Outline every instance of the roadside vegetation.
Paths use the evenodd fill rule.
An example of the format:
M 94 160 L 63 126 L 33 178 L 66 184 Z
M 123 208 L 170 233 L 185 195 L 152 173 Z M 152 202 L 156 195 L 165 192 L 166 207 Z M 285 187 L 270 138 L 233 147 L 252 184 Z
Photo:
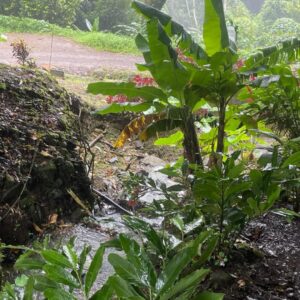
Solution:
M 4 33 L 16 32 L 25 33 L 29 33 L 52 34 L 69 38 L 79 43 L 99 50 L 123 53 L 128 53 L 137 54 L 138 52 L 132 37 L 106 32 L 89 32 L 68 28 L 64 28 L 54 24 L 51 24 L 45 21 L 25 18 L 6 16 L 1 15 L 0 18 L 0 31 Z

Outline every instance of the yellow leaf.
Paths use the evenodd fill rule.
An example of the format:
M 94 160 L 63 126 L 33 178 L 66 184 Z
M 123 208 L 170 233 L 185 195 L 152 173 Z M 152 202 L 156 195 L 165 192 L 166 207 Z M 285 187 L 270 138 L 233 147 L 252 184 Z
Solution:
M 68 189 L 67 191 L 68 193 L 76 203 L 86 211 L 88 215 L 92 215 L 91 211 L 89 209 L 80 199 L 72 190 L 73 189 Z
M 157 114 L 154 114 L 150 115 L 143 116 L 136 118 L 129 123 L 122 131 L 114 145 L 115 148 L 122 148 L 127 140 L 133 136 L 133 135 L 137 135 L 140 132 L 146 127 L 153 122 L 158 120 L 162 117 L 161 116 Z

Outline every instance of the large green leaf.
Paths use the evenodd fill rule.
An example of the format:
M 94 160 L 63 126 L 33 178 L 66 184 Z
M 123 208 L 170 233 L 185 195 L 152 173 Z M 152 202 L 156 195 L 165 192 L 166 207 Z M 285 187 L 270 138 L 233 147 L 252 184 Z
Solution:
M 61 267 L 52 265 L 45 265 L 43 268 L 46 274 L 49 279 L 54 281 L 58 283 L 61 283 L 68 286 L 72 288 L 79 288 L 79 282 L 66 270 Z
M 94 256 L 87 273 L 86 275 L 85 282 L 85 294 L 88 295 L 97 277 L 102 266 L 104 251 L 105 253 L 105 248 L 103 247 L 99 247 L 99 248 Z
M 192 246 L 188 248 L 184 249 L 174 256 L 167 265 L 166 267 L 161 274 L 158 279 L 156 288 L 158 291 L 158 295 L 162 295 L 170 289 L 173 288 L 176 281 L 181 273 L 187 265 L 192 260 L 196 253 L 195 254 L 195 250 Z
M 282 167 L 284 168 L 290 166 L 288 165 L 300 166 L 300 151 L 298 152 L 297 152 L 293 154 L 287 159 L 283 162 Z
M 205 13 L 203 29 L 203 37 L 207 54 L 211 56 L 218 52 L 220 52 L 225 49 L 229 48 L 230 45 L 229 40 L 225 17 L 223 5 L 223 1 L 217 0 L 205 0 Z
M 167 250 L 163 241 L 163 240 L 157 233 L 151 225 L 144 221 L 138 218 L 132 217 L 124 217 L 125 224 L 132 229 L 139 232 L 143 234 L 152 245 L 160 254 L 160 255 L 165 256 L 166 254 Z
M 125 280 L 118 276 L 114 276 L 109 279 L 110 285 L 113 288 L 117 295 L 119 297 L 122 299 L 128 299 L 145 300 L 143 297 L 139 296 L 137 292 L 134 289 L 129 283 L 129 282 Z
M 47 300 L 76 300 L 76 298 L 70 293 L 62 289 L 56 289 L 48 288 L 50 289 L 45 290 L 44 295 L 45 296 Z
M 73 268 L 73 266 L 71 262 L 67 259 L 67 257 L 55 250 L 43 250 L 41 253 L 42 256 L 47 262 L 52 264 L 55 265 L 68 268 Z
M 173 21 L 170 16 L 156 9 L 138 1 L 133 1 L 131 6 L 148 19 L 154 19 L 154 18 L 158 19 L 170 37 L 176 36 L 179 37 L 179 48 L 187 54 L 191 55 L 198 63 L 203 64 L 207 61 L 207 55 L 203 49 L 195 42 L 190 34 L 185 30 L 183 26 L 178 23 Z M 136 44 L 140 50 L 144 53 L 144 58 L 147 51 L 145 47 L 145 43 L 141 43 L 140 37 Z M 145 49 L 142 50 L 141 45 Z M 147 63 L 147 59 L 145 59 Z
M 34 281 L 33 277 L 29 277 L 29 278 L 25 287 L 24 295 L 23 300 L 31 300 L 33 299 L 34 289 Z
M 104 106 L 95 112 L 95 114 L 103 115 L 108 114 L 114 114 L 124 112 L 133 112 L 137 113 L 142 112 L 147 110 L 151 107 L 151 103 L 147 102 L 139 103 L 135 103 L 129 102 L 127 103 L 113 103 L 109 105 Z
M 109 279 L 102 287 L 102 288 L 95 293 L 89 300 L 98 300 L 111 299 L 111 298 L 113 294 L 113 290 L 109 283 Z
M 148 68 L 155 80 L 159 85 L 163 89 L 171 92 L 176 96 L 181 95 L 181 93 L 177 94 L 173 92 L 177 92 L 182 91 L 184 87 L 188 82 L 191 75 L 187 71 L 177 60 L 177 54 L 172 47 L 172 42 L 157 19 L 153 19 L 147 22 L 147 32 L 149 41 L 149 46 L 151 58 L 151 64 Z
M 128 261 L 124 258 L 114 253 L 111 253 L 108 257 L 108 259 L 110 263 L 113 267 L 116 273 L 122 278 L 132 284 L 136 283 L 137 284 L 141 284 L 141 283 L 138 272 L 137 271 L 133 264 Z
M 248 74 L 250 69 L 250 73 L 256 72 L 258 70 L 262 67 L 270 66 L 285 62 L 285 63 L 290 62 L 288 63 L 294 62 L 300 58 L 300 39 L 294 38 L 278 43 L 277 45 L 261 49 L 257 52 L 248 57 L 244 62 L 245 66 L 240 71 Z
M 177 145 L 181 142 L 183 141 L 184 136 L 182 132 L 183 131 L 177 131 L 177 132 L 165 138 L 161 138 L 157 140 L 156 140 L 154 144 L 157 146 L 172 146 Z
M 14 266 L 16 269 L 23 270 L 27 270 L 42 269 L 45 263 L 39 259 L 31 257 L 29 256 L 33 254 L 29 252 L 26 252 L 26 253 L 20 256 L 16 262 Z
M 158 132 L 163 132 L 172 130 L 176 128 L 180 128 L 182 125 L 182 121 L 180 120 L 167 119 L 163 119 L 153 123 L 146 128 L 140 135 L 140 139 L 143 141 L 145 141 L 152 137 L 156 137 Z
M 55 289 L 59 288 L 59 284 L 54 281 L 49 279 L 46 277 L 42 275 L 36 275 L 34 276 L 33 276 L 35 281 L 35 285 L 34 286 L 35 290 L 43 292 L 44 291 L 49 288 L 51 289 Z
M 143 100 L 147 101 L 151 101 L 155 99 L 166 99 L 166 95 L 159 88 L 148 86 L 140 87 L 136 87 L 135 83 L 128 82 L 130 83 L 122 82 L 124 83 L 104 82 L 98 82 L 96 83 L 92 83 L 88 85 L 87 92 L 94 94 L 99 94 L 115 96 L 120 94 L 125 95 L 130 99 L 138 98 L 139 97 L 143 98 Z
M 179 281 L 176 284 L 172 289 L 165 294 L 161 296 L 160 300 L 168 300 L 173 298 L 174 297 L 179 295 L 184 292 L 188 289 L 192 288 L 196 289 L 201 281 L 208 275 L 209 271 L 208 269 L 202 269 L 194 272 L 183 278 Z

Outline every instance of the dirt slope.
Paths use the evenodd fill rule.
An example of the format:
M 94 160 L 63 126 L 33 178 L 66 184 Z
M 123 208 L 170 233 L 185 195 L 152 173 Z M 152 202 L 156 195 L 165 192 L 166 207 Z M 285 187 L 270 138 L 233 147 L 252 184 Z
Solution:
M 85 75 L 99 68 L 106 69 L 135 70 L 135 63 L 141 62 L 141 58 L 133 55 L 113 53 L 98 51 L 76 43 L 66 38 L 54 36 L 52 45 L 52 36 L 46 35 L 20 33 L 12 33 L 8 35 L 8 42 L 0 44 L 0 63 L 15 64 L 16 60 L 12 56 L 12 50 L 10 44 L 14 41 L 22 39 L 25 40 L 31 50 L 31 57 L 35 59 L 38 65 L 48 65 L 51 60 L 51 66 L 57 67 L 62 69 L 68 73 Z M 51 43 L 52 47 L 52 58 L 51 55 Z

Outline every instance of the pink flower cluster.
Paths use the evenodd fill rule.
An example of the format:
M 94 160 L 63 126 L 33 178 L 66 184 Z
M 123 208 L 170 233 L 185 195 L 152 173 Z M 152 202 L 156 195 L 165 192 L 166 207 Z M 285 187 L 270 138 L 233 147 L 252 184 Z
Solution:
M 243 67 L 245 63 L 243 59 L 239 59 L 234 65 L 233 68 L 234 70 L 238 70 L 242 68 Z
M 124 103 L 128 101 L 128 99 L 126 95 L 124 95 L 120 94 L 120 95 L 111 96 L 107 96 L 106 99 L 105 99 L 108 104 L 117 103 Z
M 135 83 L 136 87 L 150 86 L 154 86 L 155 84 L 155 80 L 153 78 L 149 77 L 143 77 L 139 75 L 135 75 L 137 76 L 134 76 L 133 81 Z

